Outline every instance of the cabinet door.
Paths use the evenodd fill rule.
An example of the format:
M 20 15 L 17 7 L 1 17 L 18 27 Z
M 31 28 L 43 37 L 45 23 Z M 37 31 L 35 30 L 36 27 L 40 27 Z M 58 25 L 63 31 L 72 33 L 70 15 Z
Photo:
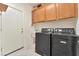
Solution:
M 41 21 L 45 21 L 45 8 L 44 7 L 42 8 L 38 8 L 37 10 L 33 11 L 32 18 L 33 16 L 33 23 L 40 22 Z
M 38 20 L 37 11 L 33 11 L 32 14 L 32 22 L 34 23 L 38 22 Z
M 1 3 L 0 3 L 0 11 L 6 12 L 4 11 L 6 11 L 8 7 L 9 6 Z
M 56 4 L 51 4 L 47 6 L 46 9 L 46 20 L 56 20 L 57 13 L 56 8 Z
M 76 15 L 75 10 L 76 12 L 75 4 L 71 3 L 70 4 L 66 3 L 63 3 L 55 5 L 57 6 L 57 12 L 58 16 L 56 17 L 61 18 L 66 18 L 75 17 Z
M 74 5 L 75 10 L 74 8 L 75 12 L 74 17 L 78 17 L 78 4 L 76 2 Z

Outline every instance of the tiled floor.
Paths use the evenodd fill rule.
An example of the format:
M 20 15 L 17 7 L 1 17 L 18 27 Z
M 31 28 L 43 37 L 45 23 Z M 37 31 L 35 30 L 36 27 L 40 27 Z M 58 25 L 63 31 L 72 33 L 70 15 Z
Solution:
M 35 46 L 33 45 L 32 47 L 28 49 L 24 48 L 11 54 L 7 56 L 41 56 L 39 54 L 35 53 Z

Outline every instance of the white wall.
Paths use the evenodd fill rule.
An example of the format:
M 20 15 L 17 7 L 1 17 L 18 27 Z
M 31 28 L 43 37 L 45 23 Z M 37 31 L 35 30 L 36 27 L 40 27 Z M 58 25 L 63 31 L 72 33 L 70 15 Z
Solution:
M 32 17 L 30 16 L 32 16 L 31 11 L 32 11 L 32 7 L 28 4 L 20 3 L 9 3 L 11 4 L 6 4 L 12 7 L 16 8 L 22 11 L 23 13 L 23 19 L 24 17 L 23 21 L 24 33 L 24 47 L 29 48 L 31 46 L 33 42 L 31 38 L 31 26 L 32 22 L 31 24 Z
M 35 31 L 40 32 L 41 30 L 41 28 L 75 28 L 76 26 L 77 19 L 75 18 L 70 18 L 68 19 L 63 19 L 55 21 L 43 22 L 34 24 Z
M 78 19 L 76 27 L 76 34 L 79 35 L 79 3 L 78 5 Z

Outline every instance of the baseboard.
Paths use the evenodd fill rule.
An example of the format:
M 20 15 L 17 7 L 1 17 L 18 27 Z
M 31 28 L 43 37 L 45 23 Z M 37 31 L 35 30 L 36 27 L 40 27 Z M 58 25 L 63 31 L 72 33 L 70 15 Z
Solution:
M 4 55 L 5 56 L 7 56 L 15 52 L 24 48 L 23 46 L 11 52 Z

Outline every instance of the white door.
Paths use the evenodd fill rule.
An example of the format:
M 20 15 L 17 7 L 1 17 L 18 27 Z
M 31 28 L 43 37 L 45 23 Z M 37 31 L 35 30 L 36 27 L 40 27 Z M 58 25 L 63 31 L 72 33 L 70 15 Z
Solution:
M 9 53 L 22 47 L 23 47 L 23 31 L 22 33 L 23 29 L 23 23 L 22 25 L 23 18 L 22 20 L 23 16 L 22 12 L 17 10 L 18 9 L 15 9 L 8 7 L 8 10 L 6 12 L 2 13 L 2 55 L 8 54 Z
M 2 35 L 1 37 L 2 29 L 2 13 L 0 13 L 0 56 L 1 54 L 1 46 L 2 48 L 1 43 L 1 41 L 2 37 L 1 39 Z

